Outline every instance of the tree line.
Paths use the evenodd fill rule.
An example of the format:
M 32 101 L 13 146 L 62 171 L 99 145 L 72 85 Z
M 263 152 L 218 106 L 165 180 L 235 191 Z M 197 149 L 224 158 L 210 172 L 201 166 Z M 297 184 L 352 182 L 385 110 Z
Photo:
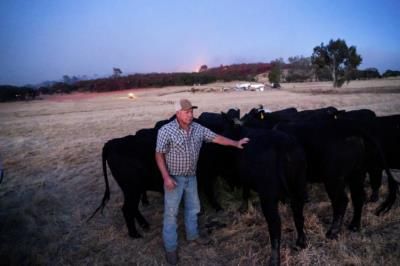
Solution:
M 382 78 L 400 76 L 400 71 L 394 70 L 387 70 L 381 75 L 376 68 L 358 69 L 362 61 L 362 57 L 358 54 L 355 46 L 348 46 L 344 39 L 329 40 L 327 46 L 323 43 L 315 47 L 310 57 L 297 56 L 289 57 L 287 63 L 281 58 L 273 60 L 269 63 L 235 64 L 209 68 L 205 64 L 200 67 L 198 72 L 186 73 L 158 73 L 136 74 L 123 76 L 120 68 L 113 68 L 113 73 L 110 77 L 91 80 L 81 80 L 75 76 L 71 77 L 64 75 L 62 81 L 34 89 L 26 86 L 22 87 L 5 85 L 0 87 L 0 101 L 28 100 L 33 99 L 40 94 L 46 94 L 80 92 L 102 92 L 138 88 L 160 87 L 185 85 L 190 86 L 222 81 L 227 82 L 237 80 L 256 81 L 256 75 L 267 72 L 270 83 L 317 81 L 332 81 L 335 87 L 341 87 L 344 83 L 353 80 Z
M 40 92 L 36 89 L 29 87 L 24 87 L 26 86 L 21 87 L 8 85 L 0 85 L 0 102 L 14 101 L 23 100 L 32 100 L 36 98 L 39 94 Z
M 320 45 L 314 47 L 312 55 L 308 58 L 302 57 L 289 57 L 289 63 L 285 64 L 282 58 L 272 61 L 272 68 L 268 75 L 270 82 L 279 83 L 282 81 L 291 82 L 314 81 L 332 81 L 334 87 L 341 87 L 345 82 L 349 83 L 351 80 L 364 79 L 369 79 L 385 77 L 398 76 L 399 71 L 388 70 L 381 76 L 379 72 L 376 68 L 368 68 L 364 70 L 359 70 L 358 67 L 362 61 L 362 56 L 358 54 L 356 46 L 348 46 L 345 40 L 338 39 L 336 40 L 330 40 L 328 44 L 321 43 Z

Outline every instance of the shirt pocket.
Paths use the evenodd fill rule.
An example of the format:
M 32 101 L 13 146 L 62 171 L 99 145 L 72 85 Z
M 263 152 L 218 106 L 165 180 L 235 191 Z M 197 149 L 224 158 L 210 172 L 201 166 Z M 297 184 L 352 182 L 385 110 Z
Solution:
M 186 148 L 185 147 L 185 143 L 183 139 L 182 138 L 174 137 L 172 139 L 172 148 L 173 152 L 180 153 L 185 153 Z

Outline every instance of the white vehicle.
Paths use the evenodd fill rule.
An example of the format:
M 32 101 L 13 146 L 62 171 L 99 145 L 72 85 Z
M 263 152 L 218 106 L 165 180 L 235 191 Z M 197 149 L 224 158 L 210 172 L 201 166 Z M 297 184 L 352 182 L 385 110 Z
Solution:
M 256 84 L 252 84 L 250 85 L 250 89 L 256 89 L 254 90 L 264 91 L 265 87 L 265 85 L 263 84 L 258 83 Z
M 249 83 L 238 83 L 240 84 L 236 84 L 236 89 L 247 90 L 248 90 L 251 84 Z
M 264 91 L 265 87 L 265 85 L 260 83 L 250 84 L 252 83 L 238 83 L 240 84 L 236 84 L 235 88 L 237 89 L 244 90 L 255 90 Z

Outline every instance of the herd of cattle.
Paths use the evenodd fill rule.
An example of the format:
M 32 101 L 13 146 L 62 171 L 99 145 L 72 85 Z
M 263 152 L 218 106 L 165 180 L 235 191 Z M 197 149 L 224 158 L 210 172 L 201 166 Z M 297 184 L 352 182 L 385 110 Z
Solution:
M 306 247 L 306 237 L 304 231 L 303 207 L 308 197 L 306 186 L 306 182 L 322 182 L 330 199 L 333 211 L 333 218 L 326 236 L 331 239 L 337 238 L 342 226 L 348 200 L 345 190 L 347 185 L 351 195 L 353 210 L 353 216 L 348 228 L 354 232 L 360 229 L 363 206 L 366 200 L 364 183 L 368 173 L 372 191 L 369 201 L 378 201 L 383 170 L 387 175 L 388 193 L 387 197 L 376 210 L 377 215 L 389 211 L 394 203 L 399 188 L 389 169 L 400 169 L 400 115 L 379 117 L 371 110 L 344 111 L 331 107 L 313 110 L 297 111 L 295 107 L 273 112 L 267 112 L 260 106 L 241 117 L 238 109 L 231 109 L 226 113 L 202 113 L 195 121 L 217 133 L 236 140 L 245 137 L 251 138 L 243 150 L 209 143 L 204 144 L 200 153 L 197 172 L 199 190 L 204 192 L 209 203 L 217 210 L 222 210 L 214 190 L 214 183 L 217 177 L 223 177 L 230 185 L 243 187 L 243 201 L 242 208 L 246 208 L 249 191 L 253 190 L 258 194 L 262 210 L 268 225 L 271 244 L 271 251 L 270 265 L 280 265 L 281 224 L 278 208 L 278 202 L 285 198 L 289 199 L 298 236 L 296 244 L 302 248 Z M 154 128 L 138 130 L 136 134 L 108 141 L 103 147 L 102 156 L 106 190 L 101 204 L 89 219 L 104 208 L 110 196 L 106 162 L 124 195 L 123 213 L 128 229 L 129 235 L 134 238 L 141 237 L 136 228 L 135 219 L 144 230 L 149 229 L 149 224 L 139 211 L 139 201 L 146 202 L 146 190 L 163 192 L 163 181 L 154 158 L 158 128 L 172 120 L 172 118 L 156 123 Z

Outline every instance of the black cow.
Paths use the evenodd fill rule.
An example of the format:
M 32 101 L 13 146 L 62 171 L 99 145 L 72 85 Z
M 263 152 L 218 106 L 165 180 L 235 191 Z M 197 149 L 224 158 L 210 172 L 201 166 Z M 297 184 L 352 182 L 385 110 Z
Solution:
M 103 172 L 105 180 L 106 188 L 104 196 L 100 205 L 89 219 L 89 220 L 101 209 L 102 211 L 110 197 L 110 193 L 106 165 L 107 162 L 112 174 L 122 191 L 124 196 L 124 203 L 122 209 L 128 230 L 129 235 L 133 238 L 138 238 L 142 236 L 136 230 L 135 219 L 144 230 L 149 230 L 149 224 L 139 211 L 138 207 L 141 195 L 147 190 L 163 192 L 163 180 L 156 164 L 154 157 L 157 135 L 157 129 L 141 129 L 134 135 L 113 139 L 109 141 L 104 145 L 102 153 Z
M 333 212 L 333 218 L 331 226 L 326 235 L 329 238 L 337 238 L 342 226 L 344 216 L 348 201 L 345 191 L 345 186 L 349 185 L 354 211 L 353 218 L 349 226 L 350 230 L 356 231 L 360 229 L 362 208 L 365 200 L 365 194 L 363 185 L 367 169 L 367 162 L 371 161 L 371 157 L 380 161 L 385 166 L 385 160 L 380 147 L 373 138 L 367 135 L 363 132 L 351 122 L 340 120 L 315 120 L 311 121 L 302 121 L 278 124 L 276 129 L 284 132 L 295 137 L 301 143 L 307 155 L 308 170 L 307 176 L 310 180 L 323 182 L 332 204 Z M 390 171 L 386 168 L 388 175 L 391 176 Z
M 376 114 L 372 110 L 366 109 L 359 109 L 361 110 L 342 111 L 335 114 L 333 118 L 343 120 L 350 120 L 353 124 L 361 129 L 365 130 L 370 133 L 372 137 L 374 137 L 378 142 L 378 136 L 372 133 L 370 129 L 371 125 L 376 118 Z M 371 195 L 369 199 L 370 202 L 375 202 L 379 200 L 379 195 L 380 179 L 378 178 L 379 174 L 382 170 L 382 166 L 378 166 L 378 161 L 374 160 L 367 163 L 367 171 L 369 175 L 370 182 L 372 191 Z
M 340 112 L 337 108 L 330 106 L 318 109 L 304 110 L 299 112 L 295 114 L 291 117 L 291 121 L 295 121 L 314 120 L 321 120 L 330 119 Z
M 251 110 L 241 119 L 246 127 L 259 128 L 271 129 L 279 123 L 283 122 L 298 121 L 311 120 L 315 120 L 334 119 L 335 115 L 341 112 L 334 107 L 329 107 L 317 109 L 309 110 L 304 110 L 299 112 L 294 108 L 288 108 L 269 113 L 264 111 L 264 109 L 260 107 L 261 108 L 254 108 Z
M 238 184 L 237 173 L 230 167 L 226 167 L 230 160 L 229 156 L 230 152 L 237 148 L 226 147 L 225 149 L 221 149 L 220 145 L 212 143 L 204 143 L 200 151 L 197 172 L 199 190 L 203 192 L 211 206 L 217 211 L 223 210 L 217 199 L 215 188 L 215 183 L 218 176 L 225 178 L 231 187 L 237 186 Z M 201 124 L 216 133 L 221 134 L 227 130 L 233 120 L 240 118 L 240 109 L 229 109 L 227 113 L 216 113 L 204 112 L 199 116 L 198 121 Z
M 286 120 L 290 118 L 299 111 L 297 109 L 293 107 L 288 107 L 290 108 L 287 108 L 271 112 L 271 114 L 272 114 L 283 120 Z
M 239 129 L 235 129 L 230 132 L 224 132 L 226 136 L 235 139 L 246 137 L 250 138 L 250 141 L 243 150 L 231 150 L 230 161 L 224 167 L 233 169 L 238 174 L 240 182 L 246 187 L 256 191 L 259 197 L 263 214 L 267 222 L 271 244 L 271 252 L 270 265 L 280 265 L 280 260 L 281 223 L 278 208 L 278 203 L 284 196 L 289 196 L 294 220 L 298 235 L 296 244 L 302 248 L 306 247 L 306 239 L 303 228 L 304 224 L 303 210 L 304 202 L 304 194 L 306 182 L 306 158 L 302 147 L 298 145 L 295 139 L 281 132 L 271 130 L 253 129 L 243 127 L 239 127 Z M 219 147 L 223 150 L 227 147 Z
M 400 153 L 399 155 L 400 149 L 400 115 L 391 115 L 387 116 L 377 117 L 376 122 L 378 126 L 380 135 L 379 137 L 382 142 L 383 149 L 385 150 L 385 154 L 390 168 L 396 169 L 400 169 Z
M 376 123 L 371 125 L 372 121 L 374 121 L 376 117 L 375 113 L 371 110 L 365 109 L 355 110 L 351 111 L 339 110 L 333 107 L 327 107 L 325 108 L 310 110 L 305 110 L 297 113 L 289 108 L 278 112 L 284 114 L 283 116 L 276 115 L 277 112 L 264 113 L 263 109 L 252 109 L 249 113 L 244 116 L 243 121 L 246 126 L 260 128 L 271 128 L 277 124 L 282 122 L 295 121 L 314 121 L 338 119 L 343 120 L 350 120 L 354 122 L 354 124 L 368 132 L 373 131 L 377 132 L 382 130 L 372 130 L 377 127 Z M 383 167 L 378 161 L 371 160 L 368 164 L 368 168 L 367 171 L 369 174 L 372 192 L 369 200 L 373 202 L 378 201 L 379 189 L 381 182 L 381 175 Z M 381 137 L 379 132 L 377 135 L 372 132 L 371 136 L 375 138 L 378 143 Z
M 199 158 L 198 176 L 208 176 L 212 181 L 218 176 L 225 178 L 230 183 L 244 186 L 244 193 L 250 189 L 256 191 L 259 197 L 263 213 L 268 224 L 269 233 L 271 242 L 271 251 L 270 265 L 279 265 L 280 259 L 281 224 L 278 209 L 278 202 L 286 196 L 290 196 L 293 215 L 298 235 L 296 244 L 302 248 L 306 247 L 306 239 L 303 228 L 304 224 L 303 211 L 306 180 L 305 174 L 306 168 L 306 160 L 304 152 L 294 139 L 281 132 L 261 129 L 252 129 L 234 125 L 231 120 L 222 114 L 221 120 L 224 125 L 224 131 L 220 134 L 233 139 L 240 139 L 244 137 L 249 137 L 250 141 L 243 150 L 217 145 L 203 145 L 214 149 L 213 156 L 204 162 L 205 157 Z M 212 186 L 208 185 L 207 192 L 211 191 Z M 214 194 L 208 196 L 213 199 Z M 219 205 L 216 200 L 214 204 Z
M 227 121 L 237 119 L 241 118 L 240 117 L 240 110 L 231 108 L 225 113 L 220 113 L 204 112 L 199 115 L 197 122 L 213 131 L 214 132 L 218 134 L 221 134 L 225 130 L 227 125 Z
M 249 112 L 242 117 L 241 120 L 246 127 L 257 128 L 271 129 L 278 123 L 284 121 L 291 121 L 293 116 L 297 113 L 297 109 L 292 107 L 293 108 L 288 108 L 272 112 L 265 112 L 263 106 L 256 108 L 252 108 Z
M 387 166 L 383 165 L 381 161 L 373 158 L 367 163 L 367 171 L 369 175 L 372 191 L 370 198 L 370 201 L 375 202 L 379 199 L 379 189 L 381 185 L 382 173 L 385 167 L 396 169 L 400 169 L 400 115 L 394 115 L 382 117 L 377 117 L 373 111 L 366 109 L 362 109 L 342 113 L 336 116 L 336 119 L 351 121 L 350 122 L 355 126 L 368 133 L 377 143 L 381 148 L 387 163 Z M 377 215 L 384 211 L 389 211 L 395 199 L 395 195 L 394 191 L 397 190 L 397 185 L 394 185 L 393 181 L 389 180 L 389 191 L 391 191 L 389 198 L 377 211 Z
M 376 115 L 374 111 L 367 109 L 357 109 L 359 110 L 354 110 L 348 111 L 340 110 L 342 111 L 336 113 L 335 116 L 336 119 L 346 119 L 354 121 L 370 121 L 376 118 Z
M 393 115 L 389 116 L 379 117 L 370 121 L 364 122 L 361 127 L 368 131 L 377 141 L 382 148 L 387 164 L 386 165 L 375 162 L 371 163 L 371 171 L 369 171 L 371 183 L 371 185 L 373 192 L 372 196 L 376 195 L 376 200 L 377 198 L 378 192 L 381 185 L 382 173 L 385 167 L 393 169 L 400 169 L 400 115 Z M 390 176 L 388 179 L 389 189 L 389 193 L 388 197 L 382 205 L 377 210 L 376 214 L 379 215 L 380 213 L 389 211 L 396 198 L 396 193 L 398 189 L 398 185 Z

